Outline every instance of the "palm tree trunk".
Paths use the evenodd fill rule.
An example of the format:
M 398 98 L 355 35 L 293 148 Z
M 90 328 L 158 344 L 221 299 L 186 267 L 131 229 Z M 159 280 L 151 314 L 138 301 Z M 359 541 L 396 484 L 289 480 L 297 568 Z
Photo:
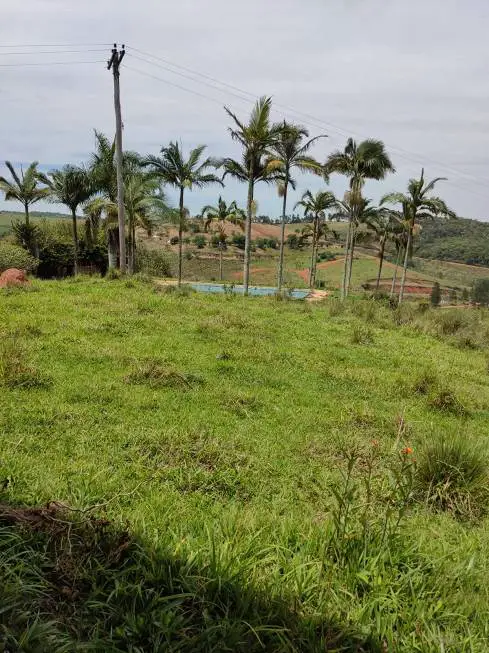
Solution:
M 134 269 L 133 251 L 132 230 L 132 218 L 130 214 L 128 216 L 128 236 L 127 240 L 128 258 L 128 273 L 133 275 Z
M 354 253 L 356 241 L 356 227 L 353 227 L 351 237 L 350 250 L 348 268 L 348 272 L 346 288 L 346 296 L 348 296 L 350 288 L 351 282 L 352 270 Z
M 283 207 L 282 214 L 280 245 L 278 279 L 277 289 L 280 293 L 283 284 L 284 262 L 285 235 L 286 215 L 287 196 L 288 186 L 288 176 L 287 174 L 284 183 Z
M 78 273 L 78 245 L 77 224 L 76 209 L 72 209 L 72 235 L 73 239 L 74 259 L 74 275 L 76 276 Z
M 224 244 L 220 243 L 219 248 L 219 278 L 222 283 L 223 280 L 223 245 Z
M 244 273 L 243 277 L 244 295 L 248 295 L 249 283 L 250 260 L 251 242 L 251 228 L 252 216 L 253 194 L 254 188 L 253 171 L 250 169 L 249 176 L 247 207 L 247 213 L 245 231 L 245 241 L 244 264 Z
M 108 263 L 109 269 L 117 268 L 117 257 L 118 235 L 118 231 L 117 227 L 112 227 L 107 230 Z
M 402 303 L 404 296 L 404 291 L 407 271 L 410 249 L 411 249 L 412 235 L 412 226 L 409 229 L 404 260 L 402 277 L 399 295 L 398 306 Z
M 393 297 L 397 280 L 398 269 L 400 261 L 402 251 L 402 247 L 400 246 L 398 251 L 397 253 L 396 264 L 393 278 L 391 288 L 390 297 Z
M 345 245 L 345 258 L 343 276 L 342 283 L 342 287 L 341 298 L 344 299 L 346 298 L 346 291 L 348 271 L 348 265 L 350 242 L 351 238 L 352 226 L 352 220 L 350 215 L 347 235 L 347 239 Z
M 180 287 L 182 282 L 183 251 L 182 248 L 183 231 L 184 213 L 184 190 L 183 185 L 180 189 L 180 200 L 179 205 L 180 209 L 179 230 L 179 245 L 178 252 L 179 256 L 178 263 L 178 287 Z
M 137 262 L 136 259 L 136 236 L 135 227 L 135 223 L 133 220 L 132 227 L 132 235 L 131 233 L 132 241 L 132 269 L 131 273 L 135 272 Z
M 317 223 L 318 219 L 316 215 L 314 218 L 313 225 L 312 254 L 311 259 L 310 273 L 309 280 L 309 286 L 312 290 L 314 288 L 315 280 L 316 249 L 317 230 Z
M 26 202 L 24 205 L 25 213 L 25 222 L 26 226 L 29 226 L 30 222 L 29 210 L 29 206 Z
M 384 235 L 381 241 L 381 246 L 379 256 L 379 265 L 376 283 L 376 290 L 378 291 L 380 283 L 382 269 L 383 265 L 385 248 L 385 244 L 386 240 Z

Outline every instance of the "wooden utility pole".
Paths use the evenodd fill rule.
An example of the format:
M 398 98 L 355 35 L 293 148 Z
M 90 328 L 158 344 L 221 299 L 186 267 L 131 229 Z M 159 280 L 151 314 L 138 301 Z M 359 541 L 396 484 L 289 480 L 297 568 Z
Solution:
M 126 251 L 125 228 L 124 203 L 124 193 L 122 163 L 122 125 L 120 95 L 120 73 L 119 68 L 125 53 L 125 48 L 124 44 L 119 52 L 117 49 L 117 45 L 115 42 L 107 68 L 112 69 L 114 85 L 114 102 L 116 125 L 115 154 L 116 162 L 117 184 L 118 219 L 119 237 L 119 243 L 120 269 L 121 273 L 125 273 L 126 269 Z

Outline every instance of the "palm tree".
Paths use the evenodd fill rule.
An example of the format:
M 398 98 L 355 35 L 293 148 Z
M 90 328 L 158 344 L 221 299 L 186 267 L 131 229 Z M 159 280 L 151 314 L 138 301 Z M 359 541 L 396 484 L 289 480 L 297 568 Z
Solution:
M 366 220 L 367 227 L 373 231 L 378 239 L 379 249 L 379 263 L 375 289 L 379 289 L 385 253 L 385 247 L 390 237 L 394 236 L 395 232 L 398 231 L 402 221 L 402 217 L 400 213 L 382 206 L 376 213 Z
M 302 207 L 306 218 L 312 218 L 313 223 L 312 236 L 312 251 L 309 284 L 310 288 L 314 288 L 316 276 L 317 262 L 317 253 L 321 227 L 326 215 L 326 211 L 336 206 L 337 201 L 333 193 L 326 191 L 318 191 L 315 196 L 308 190 L 303 195 L 300 201 L 296 203 L 294 210 L 298 207 Z
M 336 151 L 329 156 L 326 163 L 326 170 L 327 174 L 336 173 L 348 176 L 351 196 L 350 205 L 353 210 L 349 216 L 349 223 L 346 246 L 342 291 L 342 299 L 348 295 L 353 257 L 353 226 L 356 219 L 356 211 L 361 208 L 362 202 L 358 199 L 366 179 L 380 180 L 385 178 L 386 174 L 395 170 L 382 141 L 367 139 L 358 144 L 350 137 L 343 151 Z
M 25 213 L 25 224 L 29 226 L 29 207 L 33 204 L 48 197 L 49 191 L 47 188 L 38 186 L 41 180 L 41 176 L 37 169 L 38 163 L 36 160 L 30 164 L 25 172 L 21 166 L 20 175 L 16 172 L 10 161 L 5 161 L 5 165 L 8 169 L 12 177 L 12 182 L 3 177 L 0 177 L 0 190 L 5 193 L 5 200 L 17 200 L 23 204 Z
M 109 268 L 117 265 L 117 255 L 119 247 L 118 222 L 114 221 L 113 206 L 117 204 L 117 177 L 115 157 L 115 143 L 102 133 L 95 130 L 96 150 L 91 156 L 89 164 L 89 172 L 93 180 L 96 189 L 104 199 L 108 201 L 106 215 L 106 228 L 109 259 Z M 125 184 L 129 177 L 141 170 L 141 158 L 137 152 L 131 151 L 123 151 L 123 179 Z
M 299 125 L 290 124 L 284 121 L 278 138 L 271 148 L 271 156 L 268 162 L 282 175 L 279 184 L 279 195 L 283 198 L 280 243 L 277 289 L 281 290 L 283 283 L 285 236 L 285 232 L 288 186 L 295 190 L 296 184 L 291 175 L 294 168 L 302 172 L 311 172 L 317 175 L 325 176 L 324 166 L 312 157 L 308 156 L 308 152 L 316 141 L 327 136 L 321 135 L 308 139 L 309 135 L 308 130 Z
M 154 175 L 143 172 L 138 172 L 126 178 L 124 185 L 124 203 L 128 221 L 128 269 L 130 274 L 134 273 L 136 260 L 136 227 L 142 227 L 150 236 L 154 227 L 157 212 L 164 212 L 167 208 L 166 200 L 161 190 L 159 181 Z
M 420 220 L 427 219 L 434 219 L 437 217 L 442 217 L 446 218 L 455 217 L 455 213 L 449 209 L 444 201 L 438 197 L 431 197 L 430 195 L 438 182 L 447 179 L 442 177 L 436 178 L 426 184 L 424 177 L 424 169 L 423 167 L 420 179 L 411 179 L 408 184 L 407 193 L 392 193 L 387 195 L 382 199 L 382 203 L 401 204 L 407 231 L 407 240 L 403 267 L 403 271 L 399 296 L 399 305 L 403 300 L 406 277 L 409 258 L 412 254 L 412 246 L 414 230 L 416 225 Z
M 267 159 L 271 149 L 275 144 L 280 136 L 283 125 L 270 123 L 271 98 L 262 97 L 258 100 L 253 109 L 247 124 L 240 121 L 235 114 L 225 107 L 226 112 L 234 122 L 234 126 L 229 129 L 232 138 L 242 146 L 242 162 L 237 161 L 231 158 L 226 158 L 221 162 L 224 169 L 224 176 L 229 175 L 248 184 L 246 225 L 245 230 L 244 276 L 244 294 L 248 295 L 249 280 L 251 233 L 255 184 L 260 181 L 271 183 L 281 177 Z
M 204 206 L 201 212 L 201 215 L 204 220 L 204 228 L 206 232 L 213 220 L 221 223 L 228 222 L 238 225 L 242 229 L 244 229 L 244 221 L 246 217 L 246 213 L 242 209 L 238 208 L 237 203 L 233 200 L 229 205 L 219 196 L 217 206 L 208 205 Z
M 347 277 L 343 279 L 343 288 L 348 292 L 351 282 L 354 252 L 359 234 L 359 226 L 376 220 L 379 212 L 378 207 L 372 206 L 370 200 L 363 197 L 360 192 L 346 191 L 343 201 L 337 201 L 337 212 L 330 217 L 333 219 L 347 219 L 349 224 L 349 232 L 347 237 L 349 241 L 347 258 L 349 259 L 346 269 Z
M 66 165 L 61 169 L 50 172 L 48 176 L 42 176 L 42 179 L 49 189 L 50 194 L 49 199 L 54 202 L 64 204 L 69 208 L 72 218 L 72 230 L 74 261 L 74 274 L 77 275 L 78 271 L 78 241 L 77 218 L 76 212 L 79 206 L 87 201 L 94 193 L 94 186 L 93 181 L 85 168 L 71 165 Z
M 190 151 L 188 159 L 185 158 L 180 145 L 176 142 L 170 142 L 169 146 L 161 148 L 162 157 L 150 156 L 146 158 L 144 165 L 149 166 L 156 176 L 160 178 L 163 183 L 171 185 L 179 189 L 180 196 L 179 201 L 179 252 L 178 275 L 178 285 L 181 286 L 183 257 L 182 246 L 183 230 L 185 218 L 184 195 L 185 188 L 191 189 L 195 187 L 200 188 L 213 183 L 218 183 L 222 185 L 222 181 L 213 173 L 207 172 L 211 168 L 215 168 L 218 164 L 213 158 L 201 159 L 206 146 L 201 145 Z

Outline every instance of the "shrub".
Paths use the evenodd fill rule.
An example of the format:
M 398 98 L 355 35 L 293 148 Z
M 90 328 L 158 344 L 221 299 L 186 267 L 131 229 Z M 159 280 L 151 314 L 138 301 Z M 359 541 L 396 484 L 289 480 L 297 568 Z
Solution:
M 439 282 L 435 282 L 432 288 L 430 296 L 430 302 L 433 307 L 438 307 L 441 301 L 441 290 Z
M 5 242 L 0 242 L 0 273 L 10 268 L 15 268 L 29 272 L 33 272 L 36 268 L 39 262 L 23 248 L 19 246 Z
M 489 277 L 484 279 L 479 279 L 474 282 L 471 295 L 474 302 L 485 306 L 489 306 Z
M 418 462 L 415 475 L 417 493 L 419 498 L 438 509 L 451 511 L 460 516 L 478 516 L 486 511 L 489 489 L 488 461 L 481 446 L 463 437 L 439 437 L 434 441 L 427 445 Z
M 206 246 L 207 242 L 207 239 L 201 234 L 199 234 L 195 236 L 193 241 L 197 248 L 202 249 Z
M 240 233 L 238 234 L 234 233 L 231 239 L 232 244 L 240 249 L 244 250 L 245 246 L 245 235 Z
M 170 239 L 170 245 L 177 245 L 179 241 L 179 237 L 177 236 L 172 236 Z
M 344 302 L 336 298 L 331 298 L 328 303 L 329 313 L 329 317 L 336 317 L 345 313 L 346 307 Z
M 329 251 L 323 251 L 318 254 L 317 258 L 317 262 L 329 261 L 333 261 L 336 260 L 336 255 L 333 253 Z
M 139 245 L 136 254 L 136 271 L 149 275 L 163 277 L 172 277 L 170 263 L 167 256 L 164 251 L 156 249 L 147 249 L 146 247 Z

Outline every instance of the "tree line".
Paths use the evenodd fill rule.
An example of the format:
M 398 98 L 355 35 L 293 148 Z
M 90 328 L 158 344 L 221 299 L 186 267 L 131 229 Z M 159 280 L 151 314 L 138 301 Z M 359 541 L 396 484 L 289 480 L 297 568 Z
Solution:
M 350 291 L 354 253 L 360 237 L 360 225 L 365 224 L 375 233 L 379 243 L 379 262 L 376 289 L 379 288 L 386 245 L 390 240 L 398 253 L 392 288 L 394 292 L 399 267 L 402 271 L 398 303 L 403 301 L 408 263 L 420 221 L 455 217 L 442 198 L 433 195 L 434 187 L 442 178 L 426 181 L 423 169 L 419 178 L 410 180 L 406 192 L 386 194 L 377 206 L 362 193 L 367 179 L 381 181 L 396 170 L 382 141 L 370 139 L 358 143 L 350 138 L 343 150 L 332 152 L 323 164 L 310 155 L 310 150 L 326 133 L 312 138 L 304 127 L 284 121 L 275 123 L 271 121 L 272 98 L 262 97 L 255 105 L 247 120 L 243 120 L 225 107 L 230 122 L 229 135 L 241 148 L 241 159 L 207 157 L 205 145 L 197 146 L 186 155 L 176 140 L 161 148 L 159 155 L 142 156 L 136 152 L 124 151 L 122 163 L 128 271 L 135 272 L 136 227 L 150 229 L 155 217 L 175 213 L 166 200 L 164 188 L 170 186 L 178 190 L 178 284 L 182 283 L 183 233 L 187 211 L 185 207 L 185 192 L 213 184 L 223 186 L 226 178 L 231 177 L 247 184 L 246 209 L 240 209 L 234 201 L 229 206 L 220 197 L 217 206 L 205 206 L 201 213 L 206 225 L 216 220 L 223 244 L 225 240 L 224 223 L 229 220 L 242 226 L 245 235 L 243 281 L 246 295 L 250 281 L 251 225 L 256 213 L 255 188 L 258 182 L 276 186 L 282 205 L 277 280 L 278 292 L 283 288 L 285 239 L 289 191 L 296 188 L 295 172 L 314 174 L 327 185 L 332 174 L 340 174 L 348 179 L 348 188 L 341 200 L 325 187 L 314 194 L 307 190 L 293 208 L 303 210 L 304 218 L 311 221 L 312 250 L 309 283 L 314 288 L 319 240 L 327 229 L 327 219 L 342 219 L 348 222 L 341 295 L 345 299 Z M 29 221 L 29 208 L 41 199 L 64 204 L 71 213 L 75 275 L 78 271 L 78 235 L 77 212 L 81 206 L 86 218 L 86 232 L 95 239 L 102 228 L 105 233 L 110 268 L 118 266 L 117 179 L 115 161 L 115 144 L 96 130 L 96 149 L 86 166 L 66 165 L 47 174 L 39 172 L 37 161 L 18 173 L 10 162 L 5 162 L 12 179 L 0 178 L 0 188 L 5 194 L 5 199 L 21 201 L 25 212 L 23 240 L 35 255 L 35 228 Z M 222 247 L 219 266 L 222 271 Z

